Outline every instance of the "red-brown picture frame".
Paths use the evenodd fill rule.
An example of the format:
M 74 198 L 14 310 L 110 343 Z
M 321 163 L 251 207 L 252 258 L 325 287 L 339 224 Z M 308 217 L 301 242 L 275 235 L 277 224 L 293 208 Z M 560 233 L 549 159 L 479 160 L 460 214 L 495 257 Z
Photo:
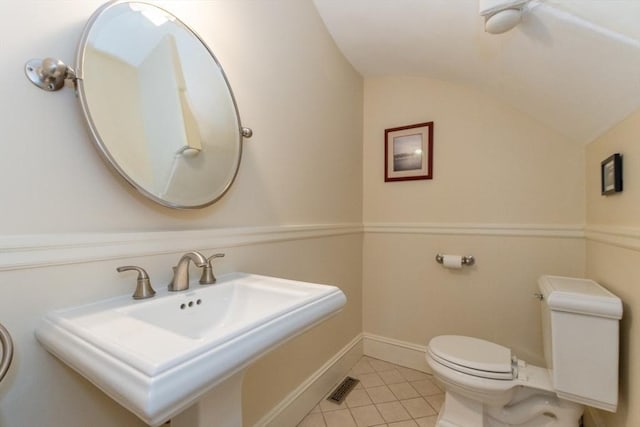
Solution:
M 417 124 L 385 129 L 385 161 L 384 165 L 385 175 L 385 182 L 416 180 L 426 180 L 433 179 L 433 139 L 434 123 L 432 121 Z

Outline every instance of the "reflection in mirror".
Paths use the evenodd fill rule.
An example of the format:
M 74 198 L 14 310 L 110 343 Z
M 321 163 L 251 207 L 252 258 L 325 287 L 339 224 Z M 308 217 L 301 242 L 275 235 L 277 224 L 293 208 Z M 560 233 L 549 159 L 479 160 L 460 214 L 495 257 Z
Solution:
M 221 66 L 203 42 L 185 25 L 169 13 L 152 5 L 132 2 L 110 2 L 97 11 L 87 25 L 78 50 L 78 87 L 80 99 L 92 133 L 102 154 L 119 173 L 138 190 L 155 201 L 169 207 L 192 208 L 208 206 L 222 196 L 234 180 L 241 157 L 241 127 L 234 98 Z

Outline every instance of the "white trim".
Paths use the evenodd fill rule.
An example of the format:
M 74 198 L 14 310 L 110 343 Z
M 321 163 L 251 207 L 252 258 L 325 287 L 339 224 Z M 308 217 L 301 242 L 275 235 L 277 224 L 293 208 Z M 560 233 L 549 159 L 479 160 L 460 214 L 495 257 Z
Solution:
M 640 228 L 634 227 L 608 226 L 604 225 L 588 225 L 585 230 L 585 236 L 587 240 L 594 241 L 633 250 L 640 250 Z
M 435 235 L 517 236 L 534 237 L 585 238 L 585 233 L 583 225 L 508 224 L 424 223 L 372 223 L 364 224 L 346 223 L 340 224 L 246 227 L 194 230 L 121 233 L 85 233 L 0 236 L 0 271 L 32 268 L 152 255 L 175 253 L 193 249 L 208 249 L 333 236 L 362 233 L 422 234 Z M 591 226 L 587 228 L 590 238 L 640 250 L 640 229 L 627 229 Z
M 412 343 L 372 334 L 368 333 L 363 333 L 363 341 L 364 353 L 365 355 L 424 372 L 431 373 L 426 361 L 426 347 Z
M 430 373 L 425 357 L 426 347 L 407 342 L 368 333 L 358 335 L 320 368 L 288 395 L 277 405 L 255 424 L 256 427 L 276 427 L 288 425 L 297 425 L 334 386 L 346 376 L 348 372 L 363 355 L 365 355 L 406 367 Z
M 145 256 L 179 252 L 196 249 L 227 248 L 254 244 L 362 233 L 361 224 L 333 224 L 327 225 L 274 226 L 268 227 L 233 228 L 198 230 L 122 233 L 88 233 L 0 236 L 0 271 L 89 262 L 110 259 L 123 259 L 136 256 Z
M 364 233 L 389 233 L 402 234 L 463 235 L 494 236 L 530 237 L 579 238 L 584 238 L 584 226 L 580 224 L 557 225 L 551 224 L 494 224 L 472 223 L 378 223 L 364 223 Z
M 274 426 L 273 427 L 297 425 L 333 387 L 345 377 L 348 372 L 363 355 L 362 342 L 362 334 L 359 334 L 321 367 L 290 393 L 277 405 L 255 424 L 256 427 Z

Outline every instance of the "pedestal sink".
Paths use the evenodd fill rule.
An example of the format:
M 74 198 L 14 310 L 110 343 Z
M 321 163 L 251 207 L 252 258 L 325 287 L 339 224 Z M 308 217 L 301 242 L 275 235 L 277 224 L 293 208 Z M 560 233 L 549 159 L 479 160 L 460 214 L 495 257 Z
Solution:
M 36 337 L 45 348 L 151 426 L 156 426 L 172 418 L 172 427 L 241 427 L 241 387 L 243 371 L 254 360 L 279 344 L 335 314 L 344 306 L 347 297 L 336 287 L 242 273 L 232 273 L 220 277 L 215 285 L 201 286 L 194 282 L 189 290 L 176 293 L 160 290 L 156 296 L 146 300 L 133 300 L 129 295 L 51 312 L 45 315 L 36 330 Z

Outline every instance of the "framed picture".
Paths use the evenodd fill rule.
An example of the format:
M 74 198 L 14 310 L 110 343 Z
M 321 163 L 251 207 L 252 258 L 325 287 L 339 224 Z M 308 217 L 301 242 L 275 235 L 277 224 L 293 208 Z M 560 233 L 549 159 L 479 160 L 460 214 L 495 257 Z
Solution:
M 432 169 L 433 165 L 433 122 L 428 122 L 388 129 L 385 129 L 385 182 L 398 181 L 432 179 L 433 175 Z
M 601 194 L 606 195 L 623 191 L 622 170 L 622 156 L 618 153 L 616 153 L 601 162 Z

